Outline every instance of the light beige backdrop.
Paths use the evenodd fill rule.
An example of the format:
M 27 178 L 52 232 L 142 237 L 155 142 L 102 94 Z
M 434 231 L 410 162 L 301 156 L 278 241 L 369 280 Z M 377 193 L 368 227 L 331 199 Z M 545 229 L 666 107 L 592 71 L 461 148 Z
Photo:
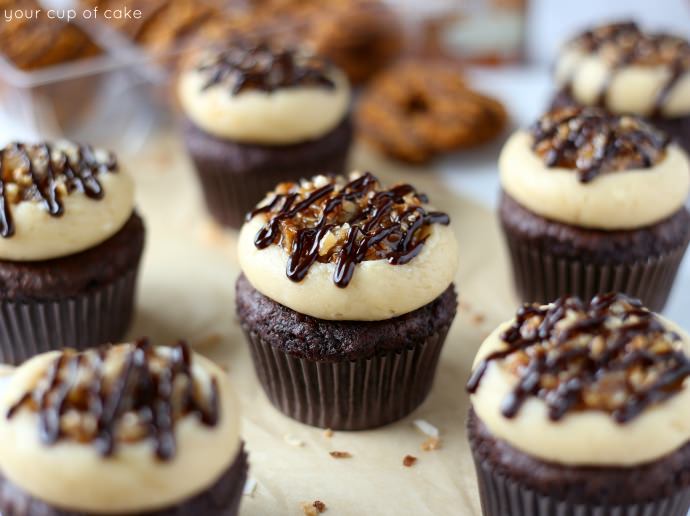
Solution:
M 254 493 L 243 497 L 241 516 L 304 515 L 302 504 L 320 500 L 327 504 L 327 515 L 480 515 L 478 495 L 464 428 L 468 399 L 464 389 L 472 357 L 485 334 L 514 311 L 515 303 L 509 284 L 506 259 L 493 213 L 448 191 L 432 171 L 394 166 L 359 148 L 354 154 L 354 167 L 369 170 L 388 183 L 410 182 L 429 195 L 435 207 L 449 213 L 460 243 L 461 261 L 456 283 L 460 298 L 459 312 L 446 343 L 433 390 L 427 401 L 412 416 L 380 430 L 353 433 L 337 432 L 329 439 L 322 430 L 295 423 L 272 408 L 256 380 L 248 351 L 234 313 L 234 283 L 239 272 L 235 252 L 235 235 L 213 225 L 205 215 L 195 176 L 176 136 L 165 136 L 153 144 L 130 165 L 138 183 L 138 205 L 147 223 L 148 239 L 139 291 L 138 310 L 131 336 L 150 336 L 156 344 L 164 344 L 185 337 L 201 352 L 226 367 L 242 400 L 244 438 L 250 454 L 251 475 L 257 482 Z M 414 419 L 425 419 L 441 431 L 441 449 L 423 452 L 419 447 L 426 438 L 411 424 Z M 350 452 L 352 459 L 334 459 L 328 453 L 333 450 Z M 401 464 L 407 454 L 417 457 L 417 464 L 408 468 Z

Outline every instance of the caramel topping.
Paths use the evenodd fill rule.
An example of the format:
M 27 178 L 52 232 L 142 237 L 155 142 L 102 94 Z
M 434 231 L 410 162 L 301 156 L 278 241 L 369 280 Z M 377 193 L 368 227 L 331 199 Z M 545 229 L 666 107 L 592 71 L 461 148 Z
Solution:
M 195 416 L 205 426 L 214 427 L 220 418 L 217 380 L 212 377 L 206 390 L 192 372 L 192 355 L 187 345 L 181 341 L 166 353 L 156 350 L 145 338 L 134 343 L 80 352 L 68 350 L 59 354 L 34 388 L 26 392 L 7 412 L 6 419 L 13 419 L 19 412 L 28 410 L 38 414 L 38 430 L 41 443 L 51 446 L 61 439 L 82 443 L 93 443 L 101 455 L 106 457 L 114 454 L 118 445 L 150 439 L 154 442 L 156 458 L 165 461 L 172 459 L 176 453 L 175 424 L 184 417 Z
M 690 43 L 682 38 L 666 34 L 651 34 L 643 32 L 635 22 L 622 22 L 600 26 L 585 32 L 571 41 L 572 46 L 581 48 L 590 53 L 597 53 L 613 66 L 632 64 L 648 66 L 658 65 L 681 66 L 686 70 L 690 70 Z
M 669 67 L 670 74 L 655 97 L 651 116 L 662 116 L 663 107 L 674 87 L 685 73 L 690 71 L 690 43 L 682 38 L 666 34 L 645 34 L 633 21 L 600 26 L 584 33 L 570 42 L 572 46 L 600 56 L 609 64 L 611 70 L 603 84 L 595 104 L 601 107 L 605 107 L 609 86 L 619 68 L 629 65 L 653 66 L 662 65 Z M 572 77 L 566 85 L 566 91 L 572 90 Z
M 322 58 L 290 48 L 274 47 L 265 42 L 253 44 L 240 40 L 224 51 L 206 57 L 196 68 L 206 77 L 203 90 L 219 84 L 226 84 L 230 86 L 231 95 L 235 95 L 248 90 L 257 90 L 272 92 L 278 89 L 302 86 L 314 86 L 329 89 L 335 88 L 335 84 L 329 75 L 330 64 Z
M 5 238 L 11 237 L 15 230 L 9 206 L 25 201 L 40 202 L 51 216 L 61 216 L 64 211 L 62 198 L 74 191 L 81 192 L 91 199 L 101 199 L 104 193 L 98 178 L 101 173 L 117 171 L 117 163 L 113 154 L 101 151 L 95 151 L 89 146 L 63 142 L 59 144 L 51 144 L 45 142 L 36 144 L 11 143 L 0 150 L 0 235 Z
M 333 280 L 338 287 L 346 287 L 351 280 L 357 264 L 367 260 L 385 260 L 394 265 L 407 263 L 420 253 L 429 234 L 429 226 L 434 223 L 449 224 L 449 216 L 440 212 L 427 212 L 423 205 L 429 200 L 408 184 L 399 185 L 387 190 L 382 188 L 377 178 L 368 172 L 361 175 L 351 174 L 349 183 L 344 177 L 317 176 L 310 181 L 281 183 L 267 201 L 248 215 L 248 221 L 258 215 L 265 216 L 266 223 L 256 236 L 255 244 L 260 250 L 272 244 L 281 245 L 289 255 L 286 275 L 293 281 L 302 281 L 315 261 L 336 264 Z
M 639 301 L 620 294 L 599 295 L 587 303 L 573 297 L 565 297 L 547 306 L 525 305 L 517 312 L 516 321 L 500 336 L 506 347 L 489 355 L 477 365 L 467 385 L 469 393 L 476 392 L 489 364 L 495 361 L 518 377 L 517 385 L 503 403 L 502 412 L 505 417 L 514 418 L 527 398 L 538 397 L 546 402 L 551 420 L 560 420 L 570 411 L 607 411 L 617 423 L 626 423 L 641 414 L 647 407 L 660 403 L 683 390 L 685 378 L 690 377 L 690 359 L 683 351 L 680 336 L 666 328 L 656 315 L 644 308 Z
M 649 168 L 664 160 L 669 139 L 664 133 L 635 116 L 615 116 L 597 108 L 563 107 L 548 112 L 531 127 L 531 133 L 534 138 L 533 149 L 548 167 L 561 167 L 575 170 L 579 175 L 579 180 L 584 183 L 590 182 L 603 173 Z

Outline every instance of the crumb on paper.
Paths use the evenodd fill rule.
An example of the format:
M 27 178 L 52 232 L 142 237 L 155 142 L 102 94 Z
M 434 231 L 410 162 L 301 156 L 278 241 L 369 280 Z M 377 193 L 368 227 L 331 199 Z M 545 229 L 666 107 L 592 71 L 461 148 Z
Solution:
M 424 451 L 431 451 L 438 450 L 441 446 L 441 442 L 439 438 L 435 437 L 430 437 L 424 441 L 421 445 L 421 449 Z
M 439 429 L 427 421 L 422 419 L 418 419 L 413 421 L 413 425 L 422 433 L 428 436 L 428 437 L 432 437 L 438 439 L 440 435 Z
M 289 434 L 285 434 L 284 437 L 284 441 L 289 445 L 295 447 L 303 447 L 305 443 L 304 442 L 304 441 L 293 435 Z
M 329 439 L 333 437 L 334 433 L 330 428 L 328 428 L 324 430 L 323 435 L 324 437 Z
M 315 500 L 314 502 L 310 503 L 306 502 L 302 504 L 303 512 L 305 516 L 316 516 L 326 511 L 327 509 L 325 503 L 319 500 Z
M 196 349 L 215 346 L 220 344 L 222 341 L 222 336 L 217 333 L 213 333 L 196 340 L 192 344 L 192 348 Z
M 406 455 L 403 460 L 403 465 L 406 467 L 410 467 L 414 465 L 417 461 L 417 457 L 410 455 Z
M 257 485 L 257 481 L 256 479 L 252 477 L 248 477 L 244 485 L 243 490 L 243 495 L 252 497 L 256 489 Z
M 329 452 L 332 457 L 337 459 L 346 458 L 351 458 L 352 456 L 353 455 L 349 452 L 345 451 L 333 451 Z
M 472 323 L 476 325 L 480 325 L 484 323 L 485 319 L 486 319 L 484 315 L 480 313 L 474 313 L 471 319 Z

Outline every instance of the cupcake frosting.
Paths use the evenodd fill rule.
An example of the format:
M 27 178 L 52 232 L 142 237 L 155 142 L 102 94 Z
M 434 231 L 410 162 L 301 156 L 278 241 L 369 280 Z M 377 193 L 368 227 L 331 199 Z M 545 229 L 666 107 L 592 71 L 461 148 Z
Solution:
M 252 143 L 277 145 L 297 143 L 321 137 L 336 127 L 345 117 L 349 108 L 350 92 L 347 80 L 342 72 L 322 59 L 297 49 L 275 48 L 267 44 L 251 44 L 240 42 L 223 51 L 203 56 L 197 64 L 182 74 L 177 88 L 183 111 L 198 127 L 219 138 Z
M 353 173 L 348 178 L 319 176 L 296 183 L 281 183 L 249 216 L 239 236 L 239 258 L 243 272 L 258 291 L 277 302 L 301 313 L 328 320 L 383 320 L 410 312 L 432 301 L 448 288 L 456 272 L 458 256 L 457 244 L 446 214 L 426 208 L 427 198 L 409 185 L 399 185 L 387 190 L 371 173 Z
M 0 429 L 0 469 L 11 482 L 34 497 L 61 508 L 85 512 L 118 514 L 153 510 L 171 505 L 195 495 L 212 485 L 231 464 L 240 448 L 238 404 L 229 386 L 227 375 L 210 361 L 191 353 L 185 344 L 168 347 L 153 347 L 145 339 L 134 343 L 77 353 L 73 351 L 53 352 L 36 356 L 15 371 L 0 401 L 0 414 L 4 419 Z
M 121 170 L 113 154 L 103 150 L 66 141 L 59 141 L 52 143 L 26 144 L 13 142 L 0 150 L 0 259 L 19 261 L 52 259 L 79 252 L 103 242 L 121 229 L 132 214 L 134 207 L 134 187 L 132 179 Z
M 502 187 L 511 197 L 534 213 L 553 220 L 582 227 L 607 230 L 645 227 L 664 220 L 682 208 L 690 190 L 690 163 L 685 153 L 662 133 L 637 117 L 610 115 L 597 108 L 577 108 L 567 107 L 551 111 L 538 120 L 529 131 L 517 131 L 506 143 L 499 158 L 499 165 Z
M 556 67 L 556 82 L 568 90 L 578 102 L 587 105 L 600 105 L 615 113 L 630 113 L 647 116 L 652 115 L 675 117 L 690 115 L 690 43 L 682 38 L 664 34 L 650 34 L 643 32 L 635 23 L 616 23 L 598 27 L 582 34 L 565 45 L 559 57 Z
M 487 338 L 479 349 L 468 386 L 473 409 L 492 434 L 524 452 L 543 460 L 570 465 L 630 466 L 659 459 L 690 441 L 690 421 L 687 417 L 690 406 L 690 337 L 671 323 L 644 308 L 639 301 L 617 294 L 600 295 L 587 304 L 576 298 L 563 298 L 549 305 L 526 305 L 518 311 L 515 319 L 501 326 Z

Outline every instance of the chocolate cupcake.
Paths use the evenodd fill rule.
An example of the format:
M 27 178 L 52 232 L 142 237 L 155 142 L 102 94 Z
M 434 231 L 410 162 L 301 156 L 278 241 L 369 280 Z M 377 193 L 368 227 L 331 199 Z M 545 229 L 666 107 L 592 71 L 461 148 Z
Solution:
M 618 291 L 640 298 L 653 310 L 660 311 L 667 300 L 680 263 L 690 240 L 690 215 L 684 207 L 690 188 L 690 165 L 686 154 L 663 133 L 636 117 L 611 115 L 600 109 L 569 107 L 549 112 L 536 122 L 529 131 L 518 131 L 506 143 L 498 159 L 503 193 L 500 205 L 500 218 L 512 260 L 512 266 L 518 294 L 524 302 L 546 302 L 566 294 L 573 294 L 587 300 L 599 292 Z
M 171 347 L 153 347 L 145 338 L 136 342 L 80 352 L 69 350 L 45 353 L 23 364 L 12 375 L 0 401 L 0 413 L 3 419 L 0 429 L 0 510 L 4 516 L 81 516 L 91 514 L 109 514 L 151 516 L 232 516 L 237 514 L 247 471 L 247 457 L 239 436 L 238 403 L 230 387 L 227 375 L 210 361 L 192 353 L 183 342 Z
M 349 113 L 350 95 L 348 83 L 343 73 L 323 60 L 300 50 L 260 43 L 238 42 L 223 51 L 202 57 L 196 65 L 182 74 L 179 83 L 179 95 L 184 115 L 184 136 L 188 150 L 196 167 L 209 211 L 220 224 L 240 228 L 245 214 L 277 183 L 319 173 L 342 173 L 353 135 Z
M 524 305 L 513 320 L 496 329 L 480 347 L 468 385 L 471 396 L 468 433 L 478 479 L 483 516 L 536 516 L 573 515 L 622 516 L 686 516 L 690 507 L 690 347 L 690 337 L 674 325 L 648 310 L 638 301 L 620 294 L 607 294 L 586 302 L 568 296 L 548 305 Z
M 239 256 L 242 272 L 236 287 L 237 313 L 249 343 L 257 375 L 271 402 L 288 416 L 310 425 L 346 430 L 358 430 L 382 426 L 406 416 L 424 401 L 431 389 L 440 352 L 456 311 L 456 295 L 453 283 L 457 265 L 457 244 L 446 214 L 426 209 L 427 198 L 408 184 L 385 189 L 371 173 L 353 174 L 348 178 L 319 176 L 296 183 L 281 183 L 249 216 L 239 235 Z
M 85 348 L 121 339 L 128 328 L 133 310 L 137 274 L 144 243 L 144 225 L 134 209 L 134 183 L 120 167 L 112 153 L 65 141 L 53 143 L 28 144 L 12 143 L 0 150 L 0 362 L 18 363 L 35 354 L 61 347 Z
M 604 25 L 594 28 L 576 37 L 565 45 L 557 61 L 555 78 L 560 90 L 553 102 L 557 105 L 572 104 L 603 107 L 615 114 L 632 114 L 647 117 L 655 125 L 665 130 L 690 154 L 690 44 L 687 40 L 667 34 L 651 34 L 643 32 L 635 23 L 627 22 Z

